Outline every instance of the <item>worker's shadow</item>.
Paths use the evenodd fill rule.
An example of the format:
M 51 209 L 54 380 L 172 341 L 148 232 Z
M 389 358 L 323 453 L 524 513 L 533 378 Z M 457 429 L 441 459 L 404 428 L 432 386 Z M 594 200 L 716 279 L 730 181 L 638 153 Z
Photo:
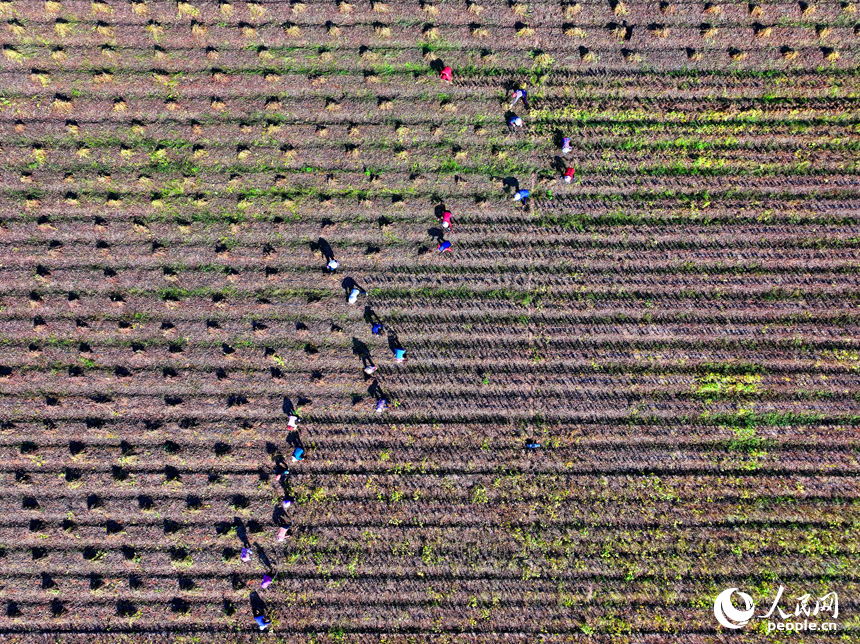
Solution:
M 520 85 L 521 81 L 510 79 L 503 84 L 503 87 L 507 94 L 506 98 L 510 96 L 516 90 L 520 89 Z
M 446 66 L 442 60 L 437 58 L 430 63 L 430 68 L 437 73 L 441 73 Z
M 429 236 L 437 243 L 441 243 L 443 241 L 444 233 L 443 229 L 437 227 L 433 227 L 427 230 Z
M 395 350 L 402 348 L 401 344 L 397 335 L 392 331 L 388 331 L 388 345 L 391 352 L 394 353 Z
M 567 170 L 567 165 L 562 157 L 558 156 L 555 156 L 551 165 L 554 170 L 560 174 L 562 174 Z
M 517 192 L 520 188 L 518 180 L 514 177 L 507 177 L 502 180 L 502 184 L 503 188 L 506 192 L 510 191 Z
M 253 616 L 256 618 L 265 615 L 266 607 L 265 603 L 256 591 L 252 591 L 250 594 L 249 600 Z
M 317 252 L 321 252 L 327 261 L 330 261 L 334 259 L 334 255 L 333 250 L 328 241 L 321 237 L 315 242 L 311 242 L 310 245 L 312 251 Z
M 272 515 L 272 520 L 273 524 L 280 527 L 286 525 L 288 522 L 288 516 L 282 505 L 278 504 L 273 510 Z
M 348 299 L 350 293 L 353 288 L 358 288 L 360 292 L 365 292 L 363 288 L 351 277 L 345 277 L 341 285 L 344 290 L 347 298 Z
M 366 305 L 364 309 L 363 318 L 366 323 L 372 323 L 379 320 L 378 316 L 373 310 L 370 305 Z
M 256 553 L 261 563 L 265 566 L 270 570 L 273 570 L 273 565 L 267 554 L 262 546 L 255 542 L 254 547 Z
M 384 398 L 385 395 L 382 389 L 377 380 L 374 379 L 368 388 L 367 391 L 370 396 L 376 399 Z
M 288 397 L 284 397 L 282 406 L 282 410 L 285 415 L 295 415 L 295 408 L 292 402 Z
M 287 444 L 294 449 L 299 447 L 303 447 L 299 431 L 290 431 L 287 435 L 286 440 Z
M 435 206 L 434 210 L 434 214 L 436 219 L 441 220 L 443 216 L 447 209 L 443 203 L 438 204 L 440 205 Z
M 250 547 L 247 532 L 243 520 L 239 517 L 234 517 L 233 522 L 233 526 L 237 537 L 243 545 L 245 547 Z
M 358 290 L 363 291 L 364 289 L 360 287 L 354 279 L 350 277 L 344 277 L 342 282 L 340 284 L 341 288 L 349 295 L 349 293 L 353 288 L 357 288 Z
M 368 356 L 370 355 L 370 351 L 368 345 L 357 338 L 353 337 L 352 340 L 352 348 L 353 354 L 359 357 Z

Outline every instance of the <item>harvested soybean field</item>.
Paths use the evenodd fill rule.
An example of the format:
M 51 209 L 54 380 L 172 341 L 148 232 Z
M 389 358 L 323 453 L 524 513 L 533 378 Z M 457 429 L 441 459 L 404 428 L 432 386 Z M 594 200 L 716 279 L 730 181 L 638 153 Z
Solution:
M 0 509 L 0 633 L 5 642 L 592 642 L 858 641 L 858 209 L 858 16 L 854 2 L 486 1 L 131 2 L 0 1 Z M 757 615 L 738 629 L 718 624 L 714 600 L 733 587 L 753 597 Z M 792 621 L 834 617 L 835 631 L 790 633 L 761 618 L 775 599 Z M 509 105 L 517 88 L 527 89 L 529 105 Z M 261 634 L 253 618 L 263 613 L 272 625 Z M 278 483 L 275 466 L 283 460 L 290 474 Z M 514 111 L 523 127 L 506 127 Z

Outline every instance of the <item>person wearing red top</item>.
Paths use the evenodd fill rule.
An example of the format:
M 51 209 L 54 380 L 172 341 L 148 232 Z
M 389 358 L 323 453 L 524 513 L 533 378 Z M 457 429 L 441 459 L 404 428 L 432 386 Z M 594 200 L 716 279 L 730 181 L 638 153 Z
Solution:
M 451 221 L 452 213 L 446 210 L 442 216 L 442 227 L 446 229 L 451 228 Z
M 563 176 L 563 180 L 567 183 L 571 183 L 575 175 L 575 168 L 570 166 L 565 172 Z
M 453 78 L 453 72 L 451 67 L 447 66 L 442 70 L 440 75 L 442 82 L 447 83 L 451 83 Z

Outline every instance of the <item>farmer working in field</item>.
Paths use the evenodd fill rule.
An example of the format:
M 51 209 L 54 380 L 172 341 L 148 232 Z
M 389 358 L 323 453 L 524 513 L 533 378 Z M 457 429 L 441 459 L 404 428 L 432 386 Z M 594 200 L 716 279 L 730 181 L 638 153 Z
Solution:
M 443 241 L 438 245 L 437 250 L 439 252 L 443 252 L 450 251 L 452 244 L 450 241 Z
M 451 66 L 446 66 L 441 72 L 440 77 L 442 82 L 448 84 L 452 83 L 453 76 L 453 72 Z
M 339 267 L 339 262 L 335 259 L 331 259 L 327 264 L 327 268 L 331 273 L 335 273 L 336 271 Z
M 566 155 L 570 153 L 572 149 L 570 145 L 570 137 L 564 137 L 561 141 L 561 149 L 562 153 Z
M 522 201 L 524 205 L 530 195 L 530 191 L 526 189 L 521 189 L 516 192 L 513 198 L 514 201 Z
M 284 485 L 286 484 L 290 473 L 286 466 L 285 462 L 282 459 L 282 457 L 278 456 L 278 459 L 275 465 L 274 472 L 275 470 L 275 481 Z
M 289 535 L 289 529 L 292 524 L 292 521 L 288 524 L 280 526 L 276 534 L 276 541 L 280 542 L 284 541 Z
M 512 114 L 508 119 L 507 124 L 510 131 L 514 131 L 519 128 L 523 127 L 523 121 L 518 115 Z
M 442 224 L 441 224 L 444 229 L 451 229 L 451 221 L 452 213 L 446 210 L 442 216 Z
M 512 98 L 512 102 L 509 107 L 512 108 L 516 105 L 518 101 L 522 100 L 525 109 L 529 111 L 528 98 L 528 94 L 527 90 L 523 89 L 518 89 L 513 92 Z
M 571 183 L 575 175 L 575 167 L 570 167 L 566 169 L 566 170 L 563 176 L 563 180 L 567 183 Z

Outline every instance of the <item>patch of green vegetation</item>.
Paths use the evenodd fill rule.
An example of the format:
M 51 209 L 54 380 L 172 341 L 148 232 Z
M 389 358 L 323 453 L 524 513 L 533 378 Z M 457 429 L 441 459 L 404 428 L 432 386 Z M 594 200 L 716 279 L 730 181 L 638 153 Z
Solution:
M 766 374 L 767 372 L 764 366 L 758 364 L 741 362 L 721 363 L 708 362 L 701 364 L 698 368 L 701 372 L 708 373 L 718 374 L 726 376 L 735 375 L 747 375 Z
M 716 398 L 733 397 L 753 395 L 761 393 L 761 375 L 752 374 L 730 375 L 715 373 L 706 373 L 696 379 L 692 387 L 693 392 L 699 397 L 709 399 Z

